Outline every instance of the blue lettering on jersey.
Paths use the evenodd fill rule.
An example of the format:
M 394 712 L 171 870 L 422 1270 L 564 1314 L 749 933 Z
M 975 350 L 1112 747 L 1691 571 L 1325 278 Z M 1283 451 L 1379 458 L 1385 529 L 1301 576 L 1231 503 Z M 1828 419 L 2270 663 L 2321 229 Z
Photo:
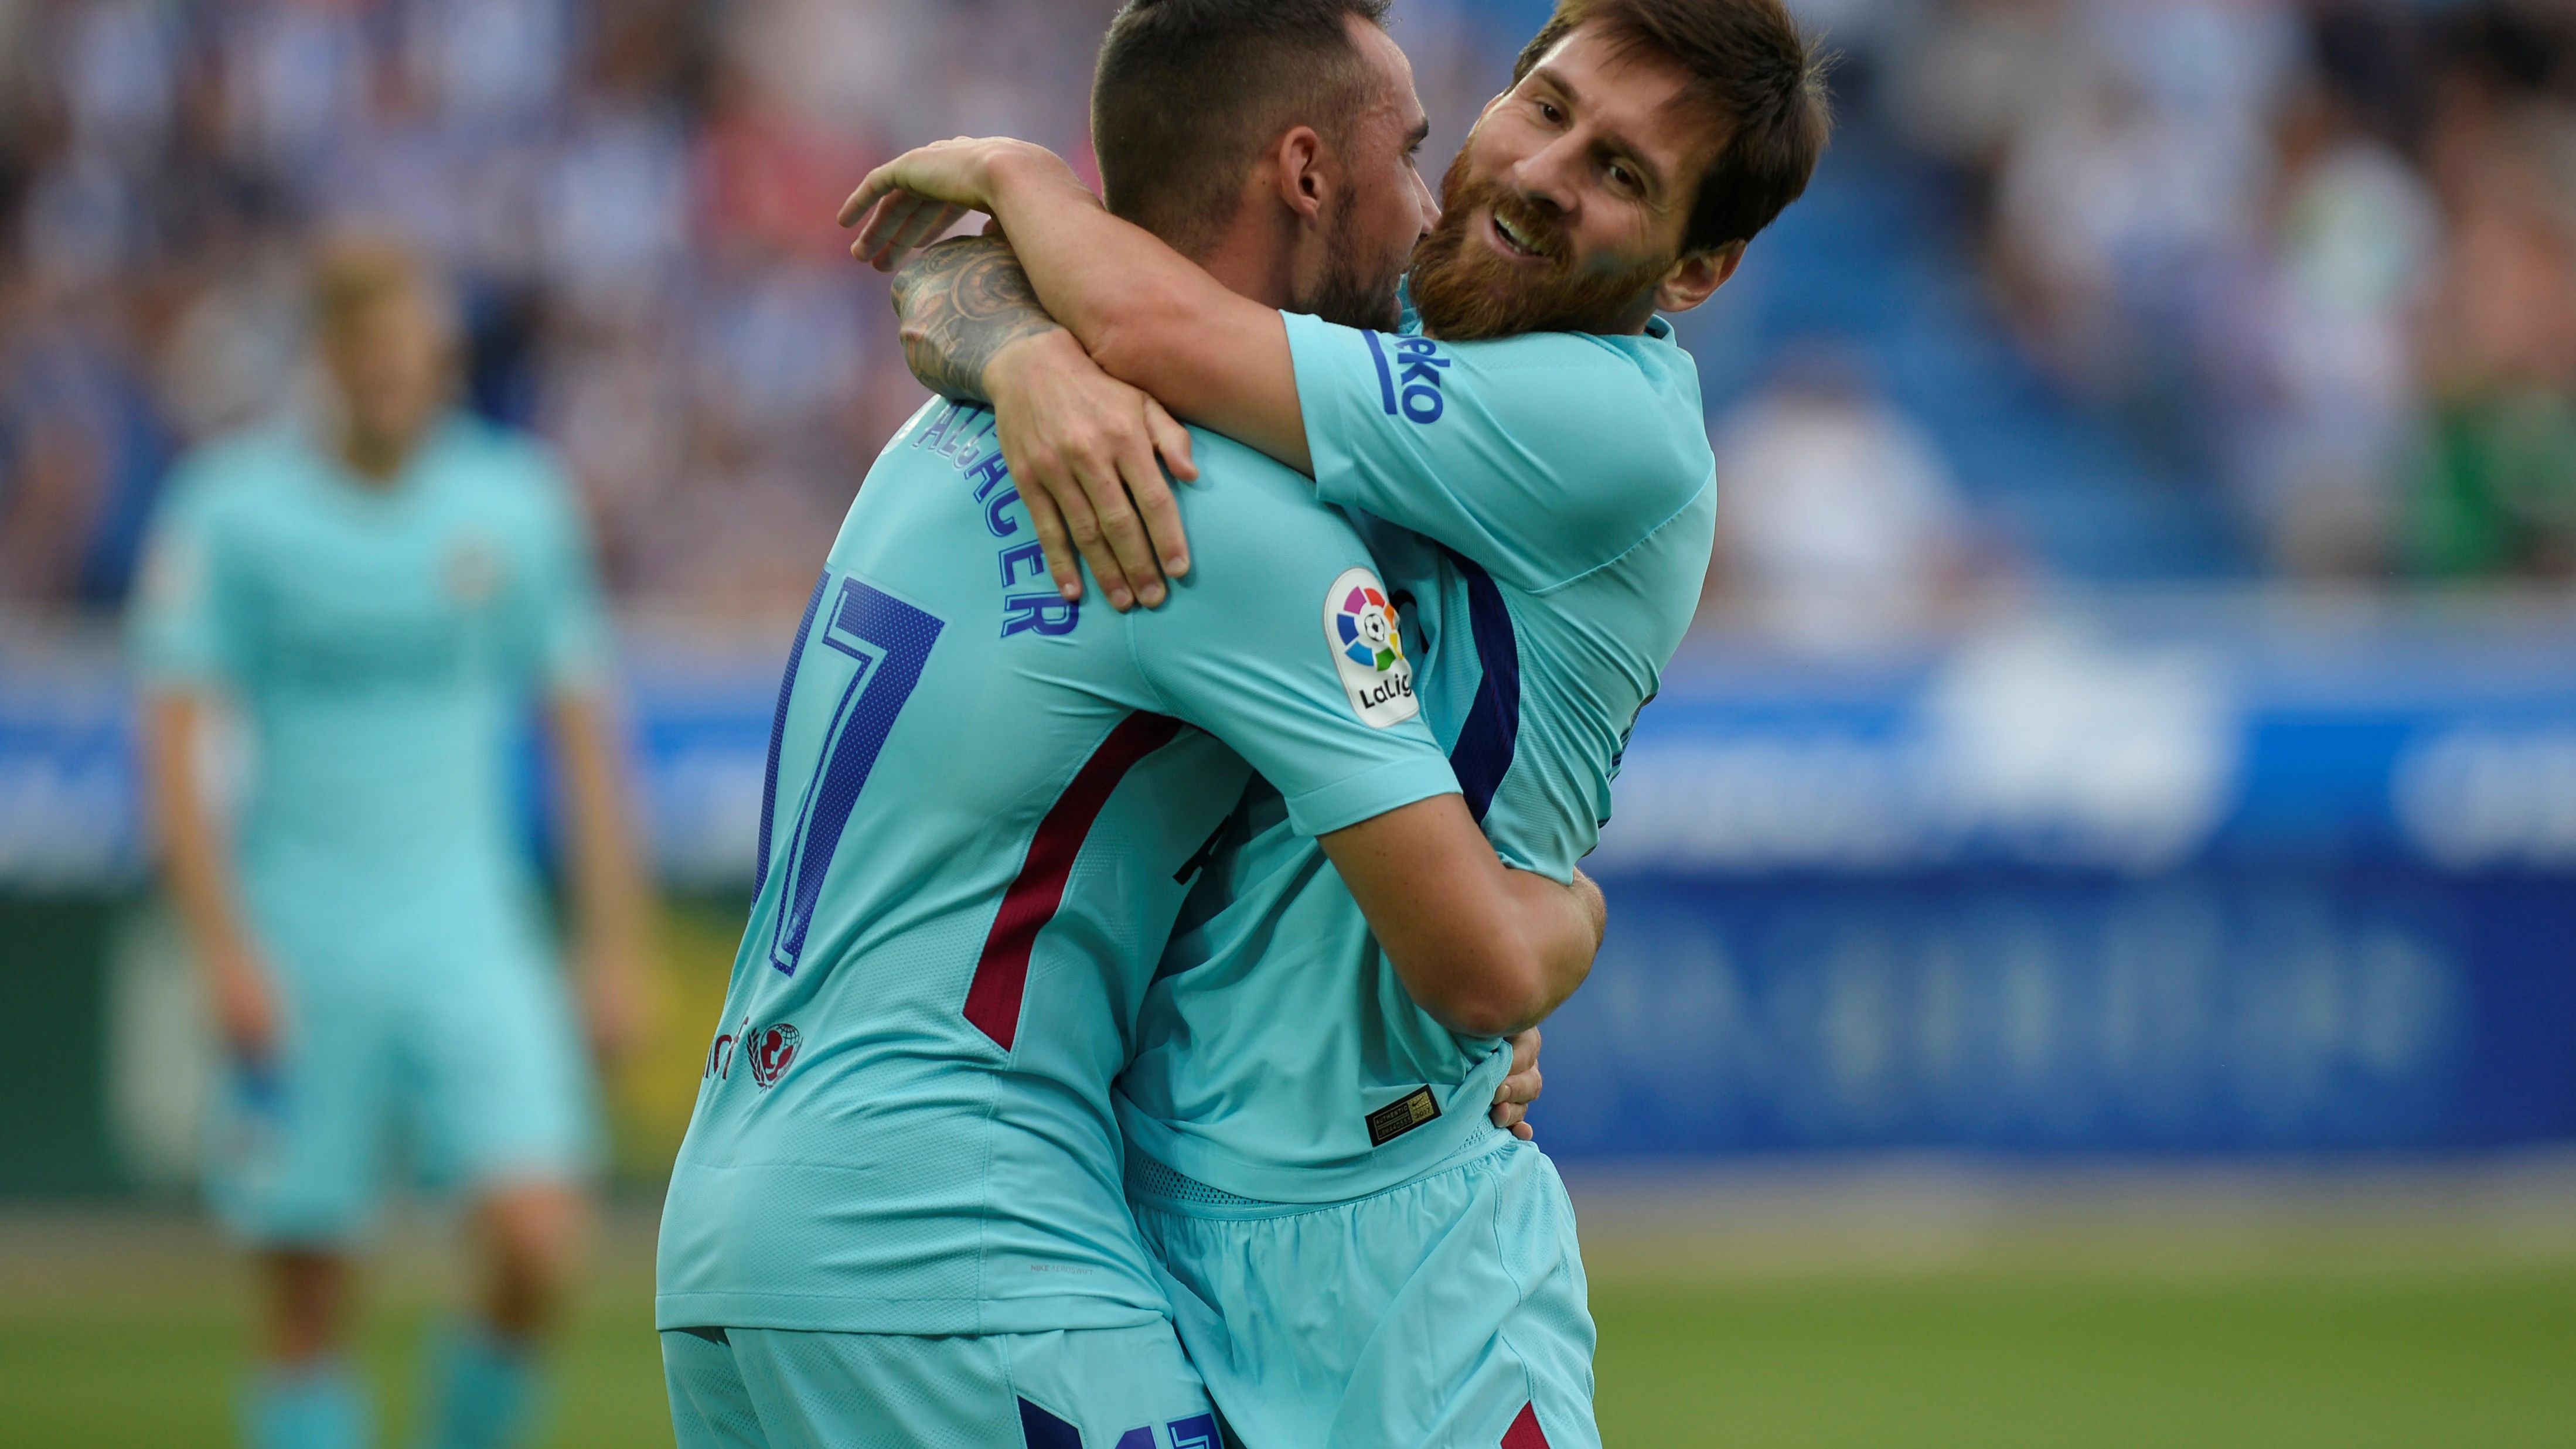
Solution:
M 1021 494 L 1014 488 L 995 495 L 986 503 L 985 516 L 987 529 L 996 537 L 1007 537 L 1017 532 L 1019 527 L 1018 520 L 1005 517 L 1002 511 L 1013 503 L 1020 501 Z
M 1031 631 L 1043 636 L 1060 636 L 1070 632 L 1078 625 L 1079 613 L 1078 602 L 1064 599 L 1056 594 L 1015 594 L 1004 597 L 1005 616 L 1001 633 L 1003 637 Z
M 989 408 L 973 403 L 953 403 L 921 430 L 910 445 L 949 457 L 984 508 L 984 523 L 994 538 L 1009 539 L 1021 532 L 1021 520 L 1004 512 L 1022 496 L 1010 483 L 1008 463 L 998 449 L 995 416 Z M 1001 637 L 1023 634 L 1051 637 L 1069 634 L 1079 623 L 1079 602 L 1052 595 L 1005 593 Z M 996 552 L 1001 585 L 1007 590 L 1046 575 L 1043 545 L 1033 541 L 1010 544 Z M 982 451 L 987 440 L 992 440 L 993 452 Z
M 1364 332 L 1379 378 L 1384 409 L 1389 416 L 1401 415 L 1415 424 L 1427 425 L 1438 421 L 1446 408 L 1440 372 L 1451 365 L 1451 360 L 1441 356 L 1436 342 L 1420 336 L 1396 338 L 1395 358 L 1391 362 L 1377 332 Z
M 1168 1426 L 1174 1449 L 1219 1449 L 1219 1435 L 1213 1415 L 1201 1414 L 1170 1422 Z
M 1024 564 L 1028 568 L 1028 579 L 1034 580 L 1045 575 L 1043 545 L 1030 543 L 1003 550 L 999 556 L 1001 581 L 1005 589 L 1019 584 L 1017 569 Z
M 997 420 L 990 410 L 970 403 L 954 403 L 913 441 L 912 446 L 951 456 L 963 468 L 975 454 L 972 446 L 994 433 Z M 980 417 L 983 426 L 973 426 Z

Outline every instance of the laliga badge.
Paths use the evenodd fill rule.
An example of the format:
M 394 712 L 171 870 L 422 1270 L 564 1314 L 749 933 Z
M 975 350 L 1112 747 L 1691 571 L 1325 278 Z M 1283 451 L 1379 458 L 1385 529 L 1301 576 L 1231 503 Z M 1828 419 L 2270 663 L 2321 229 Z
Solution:
M 1343 688 L 1362 721 L 1383 729 L 1416 716 L 1420 712 L 1410 664 L 1404 655 L 1397 608 L 1388 599 L 1378 579 L 1366 568 L 1352 568 L 1342 573 L 1327 591 L 1323 620 L 1326 638 Z

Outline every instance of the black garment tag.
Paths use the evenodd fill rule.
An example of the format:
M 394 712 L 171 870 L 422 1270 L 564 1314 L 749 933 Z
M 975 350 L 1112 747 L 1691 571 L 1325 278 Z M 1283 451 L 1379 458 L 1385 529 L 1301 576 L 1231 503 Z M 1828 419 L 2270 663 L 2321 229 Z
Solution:
M 1440 1117 L 1440 1110 L 1430 1088 L 1425 1086 L 1388 1105 L 1368 1114 L 1366 1122 L 1373 1147 L 1380 1146 Z

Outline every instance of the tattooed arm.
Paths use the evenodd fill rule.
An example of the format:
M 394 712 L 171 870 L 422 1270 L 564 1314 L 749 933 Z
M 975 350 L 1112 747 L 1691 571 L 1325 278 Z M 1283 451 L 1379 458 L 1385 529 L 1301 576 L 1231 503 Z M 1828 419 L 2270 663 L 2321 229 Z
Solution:
M 999 237 L 960 237 L 940 242 L 903 267 L 893 279 L 892 300 L 901 322 L 901 340 L 908 365 L 918 380 L 935 392 L 956 400 L 989 401 L 993 398 L 985 382 L 985 367 L 1013 342 L 1062 329 L 1042 307 L 1009 245 Z
M 1017 253 L 1035 294 L 1111 376 L 1150 392 L 1180 417 L 1253 447 L 1311 476 L 1314 466 L 1286 324 L 1274 308 L 1234 291 L 1153 234 L 1111 214 L 1058 157 L 1026 142 L 961 138 L 916 149 L 873 171 L 842 207 L 841 222 L 858 228 L 852 254 L 885 270 L 972 211 L 985 211 L 1022 244 Z
M 1009 245 L 999 237 L 955 238 L 933 247 L 897 274 L 893 291 L 907 363 L 921 383 L 946 397 L 994 403 L 1002 452 L 1045 549 L 1050 572 L 1067 599 L 1081 595 L 1079 560 L 1088 563 L 1113 607 L 1124 610 L 1137 600 L 1154 607 L 1165 598 L 1164 576 L 1181 577 L 1190 567 L 1178 511 L 1163 472 L 1194 480 L 1188 434 L 1153 398 L 1102 373 L 1075 339 L 1044 312 Z

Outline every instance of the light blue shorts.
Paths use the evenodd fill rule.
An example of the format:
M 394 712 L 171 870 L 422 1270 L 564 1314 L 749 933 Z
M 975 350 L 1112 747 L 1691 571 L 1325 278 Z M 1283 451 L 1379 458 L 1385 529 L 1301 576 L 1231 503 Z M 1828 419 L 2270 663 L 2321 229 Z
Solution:
M 1203 1388 L 1166 1321 L 1138 1327 L 947 1337 L 710 1328 L 666 1330 L 660 1335 L 678 1449 L 1086 1449 L 1220 1449 L 1220 1433 Z
M 231 1230 L 259 1245 L 344 1245 L 364 1233 L 398 1165 L 431 1190 L 475 1194 L 510 1183 L 579 1180 L 595 1170 L 598 1149 L 587 1049 L 560 970 L 531 951 L 409 962 L 421 969 L 278 973 L 286 1031 L 281 1061 L 264 1074 L 230 1067 L 209 1119 L 208 1197 Z
M 1130 1155 L 1127 1185 L 1143 1238 L 1163 1272 L 1179 1336 L 1243 1449 L 1596 1449 L 1592 1362 L 1596 1339 L 1571 1205 L 1554 1165 L 1536 1147 L 1500 1133 L 1500 1143 L 1422 1179 L 1371 1197 L 1329 1206 L 1266 1204 L 1225 1194 Z

